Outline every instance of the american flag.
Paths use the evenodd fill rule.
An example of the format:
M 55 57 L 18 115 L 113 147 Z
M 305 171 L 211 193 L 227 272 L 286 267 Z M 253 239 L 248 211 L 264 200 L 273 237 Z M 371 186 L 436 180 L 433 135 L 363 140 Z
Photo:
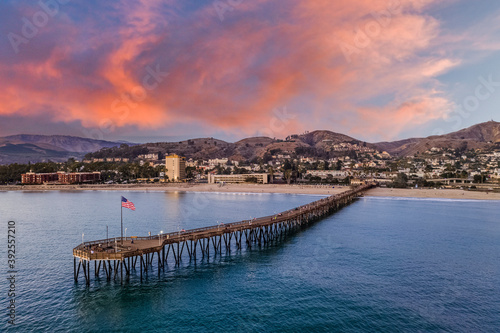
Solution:
M 124 207 L 135 211 L 135 207 L 133 203 L 132 202 L 127 200 L 126 198 L 122 196 L 121 199 L 122 203 L 122 207 Z

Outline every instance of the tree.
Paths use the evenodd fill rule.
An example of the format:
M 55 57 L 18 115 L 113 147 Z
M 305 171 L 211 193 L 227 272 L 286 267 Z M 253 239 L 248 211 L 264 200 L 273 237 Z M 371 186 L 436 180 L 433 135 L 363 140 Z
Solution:
M 186 178 L 190 179 L 194 178 L 194 172 L 196 171 L 196 167 L 188 167 L 190 166 L 186 167 Z
M 334 182 L 334 178 L 332 174 L 328 174 L 326 180 L 326 181 L 330 183 Z
M 290 169 L 285 169 L 283 173 L 284 174 L 284 178 L 287 182 L 288 185 L 290 185 L 291 181 L 292 174 L 292 170 Z
M 274 179 L 274 169 L 271 165 L 268 169 L 268 170 L 270 177 L 270 183 L 273 183 Z
M 394 182 L 394 187 L 399 188 L 406 188 L 408 185 L 408 176 L 404 173 L 398 173 L 398 174 Z
M 252 183 L 257 183 L 258 181 L 257 177 L 251 176 L 253 177 L 247 177 L 245 180 L 245 182 Z
M 477 174 L 475 176 L 474 174 L 473 180 L 474 178 L 473 182 L 476 183 L 484 183 L 486 180 L 486 176 L 482 174 L 481 175 Z

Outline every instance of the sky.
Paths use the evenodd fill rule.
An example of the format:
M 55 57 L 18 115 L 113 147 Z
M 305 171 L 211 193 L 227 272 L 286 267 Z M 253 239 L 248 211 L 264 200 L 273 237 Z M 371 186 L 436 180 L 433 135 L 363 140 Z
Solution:
M 139 142 L 174 140 L 202 137 L 213 137 L 233 142 L 253 135 L 279 138 L 314 130 L 329 130 L 346 134 L 364 141 L 375 142 L 442 134 L 455 131 L 481 122 L 500 119 L 500 2 L 491 0 L 466 1 L 456 0 L 280 0 L 161 0 L 113 1 L 43 0 L 39 1 L 5 0 L 0 3 L 0 136 L 25 133 L 72 135 L 97 139 Z

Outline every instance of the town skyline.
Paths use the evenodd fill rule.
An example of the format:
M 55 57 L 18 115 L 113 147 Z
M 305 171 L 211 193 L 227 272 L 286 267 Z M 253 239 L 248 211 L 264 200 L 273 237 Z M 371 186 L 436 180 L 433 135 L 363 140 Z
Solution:
M 212 184 L 221 183 L 271 183 L 280 182 L 308 184 L 325 183 L 360 185 L 367 180 L 398 187 L 405 187 L 412 185 L 429 187 L 446 185 L 483 184 L 488 187 L 497 186 L 500 178 L 500 123 L 490 121 L 456 132 L 441 136 L 374 144 L 360 141 L 342 134 L 326 131 L 315 131 L 298 135 L 290 135 L 284 140 L 261 137 L 248 138 L 233 144 L 212 138 L 202 138 L 176 142 L 164 142 L 133 145 L 121 144 L 109 145 L 97 151 L 87 153 L 79 158 L 64 156 L 57 164 L 55 160 L 36 163 L 0 165 L 0 182 L 18 184 L 54 184 L 100 183 L 111 184 L 183 182 Z M 68 145 L 68 136 L 58 140 Z M 12 152 L 14 144 L 8 147 Z
M 120 141 L 109 141 L 71 136 L 52 135 L 48 136 L 23 134 L 4 137 L 0 137 L 0 164 L 36 162 L 51 160 L 51 161 L 62 162 L 69 158 L 82 159 L 85 154 L 90 153 L 100 154 L 101 149 L 113 149 L 124 144 L 127 146 L 140 147 L 148 152 L 164 154 L 168 152 L 183 154 L 197 154 L 199 158 L 232 157 L 240 160 L 244 157 L 248 159 L 265 154 L 277 149 L 288 151 L 294 151 L 298 149 L 314 149 L 318 155 L 324 150 L 329 151 L 339 151 L 348 150 L 356 146 L 366 146 L 371 149 L 375 149 L 381 152 L 387 151 L 392 155 L 401 157 L 420 153 L 432 147 L 457 149 L 465 145 L 470 149 L 494 149 L 500 140 L 500 123 L 493 121 L 488 121 L 454 132 L 438 136 L 419 138 L 406 138 L 402 140 L 385 142 L 367 142 L 351 136 L 345 133 L 339 133 L 326 130 L 318 130 L 297 134 L 289 134 L 284 139 L 264 137 L 248 137 L 235 142 L 226 141 L 213 137 L 140 143 L 135 143 Z M 208 141 L 215 145 L 210 149 L 210 144 L 206 146 Z

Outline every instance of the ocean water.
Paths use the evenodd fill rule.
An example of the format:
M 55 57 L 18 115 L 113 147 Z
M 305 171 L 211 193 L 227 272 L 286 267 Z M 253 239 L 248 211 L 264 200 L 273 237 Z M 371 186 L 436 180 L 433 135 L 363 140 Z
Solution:
M 122 193 L 100 191 L 62 192 L 0 192 L 1 243 L 0 260 L 1 330 L 26 332 L 167 332 L 333 332 L 500 332 L 500 202 L 489 201 L 382 198 L 364 197 L 333 215 L 272 245 L 241 250 L 194 262 L 184 258 L 179 268 L 171 262 L 159 278 L 155 267 L 142 285 L 136 273 L 122 286 L 117 282 L 92 279 L 91 287 L 73 281 L 72 248 L 84 240 L 105 239 L 107 224 L 110 237 L 120 236 L 120 196 L 124 195 L 137 206 L 137 211 L 122 210 L 128 236 L 154 234 L 236 221 L 274 213 L 316 200 L 322 196 L 274 194 L 126 192 Z M 8 325 L 7 230 L 9 219 L 16 222 L 16 326 Z

